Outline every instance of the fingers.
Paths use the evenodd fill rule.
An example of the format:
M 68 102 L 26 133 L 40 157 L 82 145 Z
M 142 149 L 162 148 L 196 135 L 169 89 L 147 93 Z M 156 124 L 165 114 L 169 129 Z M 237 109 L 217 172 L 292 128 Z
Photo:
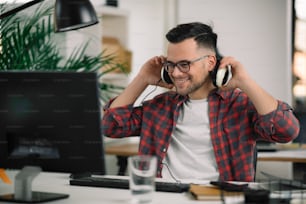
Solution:
M 230 57 L 223 57 L 221 61 L 219 66 L 220 68 L 224 68 L 228 65 L 231 65 L 231 67 L 235 67 L 237 66 L 237 62 L 234 58 L 229 56 Z
M 161 65 L 166 61 L 166 58 L 163 56 L 155 56 L 153 59 L 156 64 Z
M 139 73 L 143 79 L 144 78 L 147 82 L 148 84 L 152 85 L 156 85 L 168 88 L 168 85 L 161 82 L 161 70 L 166 57 L 162 56 L 155 56 L 151 58 L 142 66 L 142 67 Z
M 159 79 L 156 84 L 157 85 L 159 85 L 162 81 L 162 79 Z
M 169 84 L 165 82 L 160 79 L 158 83 L 159 84 L 155 84 L 161 87 L 168 88 L 166 89 L 171 89 L 175 86 L 173 84 Z

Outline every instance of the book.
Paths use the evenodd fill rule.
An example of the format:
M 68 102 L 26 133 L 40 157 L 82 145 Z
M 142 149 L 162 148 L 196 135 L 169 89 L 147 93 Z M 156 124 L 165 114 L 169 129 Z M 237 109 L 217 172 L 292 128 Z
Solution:
M 216 200 L 224 200 L 222 199 L 226 196 L 240 196 L 244 193 L 240 192 L 231 192 L 222 190 L 219 188 L 215 186 L 193 184 L 192 185 L 191 183 L 189 191 L 193 196 L 195 199 L 200 200 L 211 200 L 209 201 Z

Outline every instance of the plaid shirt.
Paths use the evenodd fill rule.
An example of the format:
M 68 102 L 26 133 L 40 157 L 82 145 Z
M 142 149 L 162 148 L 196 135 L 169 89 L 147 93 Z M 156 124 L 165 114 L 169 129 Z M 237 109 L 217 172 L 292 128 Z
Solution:
M 292 113 L 292 108 L 284 102 L 278 101 L 278 106 L 276 110 L 266 115 L 259 115 L 250 101 L 246 94 L 238 90 L 231 91 L 214 91 L 208 96 L 210 128 L 212 142 L 220 176 L 220 180 L 227 181 L 253 181 L 255 176 L 254 161 L 254 153 L 256 141 L 260 139 L 273 142 L 287 143 L 296 137 L 299 131 L 299 123 Z M 107 108 L 109 104 L 106 106 L 102 122 L 102 131 L 104 135 L 114 138 L 120 138 L 130 136 L 140 135 L 139 154 L 143 154 L 156 155 L 158 159 L 158 165 L 157 176 L 161 178 L 162 162 L 166 154 L 177 119 L 179 114 L 179 110 L 188 98 L 177 94 L 174 92 L 167 92 L 157 96 L 151 100 L 145 101 L 142 106 L 136 107 L 129 105 L 123 107 L 113 108 Z

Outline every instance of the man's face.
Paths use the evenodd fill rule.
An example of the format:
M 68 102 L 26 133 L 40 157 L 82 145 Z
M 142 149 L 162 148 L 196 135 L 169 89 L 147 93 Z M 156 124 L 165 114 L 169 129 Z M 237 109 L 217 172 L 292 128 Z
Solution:
M 192 99 L 201 99 L 206 97 L 212 86 L 212 83 L 210 78 L 209 73 L 213 68 L 215 63 L 215 59 L 212 52 L 207 49 L 199 48 L 196 43 L 193 39 L 187 39 L 182 42 L 173 44 L 171 42 L 168 46 L 167 61 L 171 63 L 187 62 L 191 62 L 189 65 L 191 69 L 187 72 L 183 72 L 176 66 L 174 67 L 173 72 L 169 73 L 178 94 L 184 95 L 188 95 Z

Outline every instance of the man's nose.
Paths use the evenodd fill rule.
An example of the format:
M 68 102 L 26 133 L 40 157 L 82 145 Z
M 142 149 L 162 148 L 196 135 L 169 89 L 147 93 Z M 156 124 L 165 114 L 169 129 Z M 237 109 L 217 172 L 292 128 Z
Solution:
M 182 73 L 176 64 L 174 67 L 174 69 L 172 73 L 173 76 L 178 76 L 182 74 L 183 74 L 183 71 Z

